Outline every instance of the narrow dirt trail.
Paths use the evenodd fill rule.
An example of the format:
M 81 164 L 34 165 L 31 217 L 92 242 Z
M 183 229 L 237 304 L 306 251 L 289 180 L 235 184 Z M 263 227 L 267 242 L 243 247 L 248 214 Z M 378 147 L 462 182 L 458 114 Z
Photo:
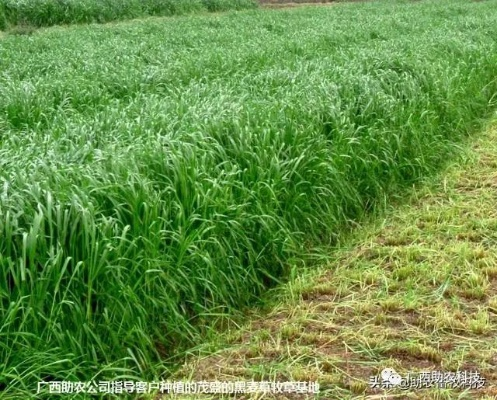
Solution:
M 225 398 L 250 399 L 380 399 L 497 399 L 497 234 L 497 127 L 477 137 L 466 162 L 450 167 L 437 182 L 418 188 L 409 202 L 388 212 L 384 220 L 365 227 L 345 248 L 333 254 L 335 261 L 317 271 L 307 273 L 281 289 L 276 304 L 270 313 L 253 318 L 245 327 L 220 336 L 217 353 L 194 358 L 178 372 L 173 381 L 296 381 L 319 382 L 320 395 L 309 395 L 285 393 L 261 395 L 241 394 Z M 370 379 L 379 375 L 384 368 L 392 368 L 405 379 L 411 373 L 412 382 L 403 389 L 371 388 Z M 423 371 L 431 373 L 448 373 L 445 378 L 458 377 L 459 389 L 436 389 L 425 376 L 424 384 L 416 380 Z M 201 396 L 167 395 L 166 399 L 221 399 L 222 394 Z M 479 375 L 483 388 L 471 390 L 470 377 L 476 382 Z

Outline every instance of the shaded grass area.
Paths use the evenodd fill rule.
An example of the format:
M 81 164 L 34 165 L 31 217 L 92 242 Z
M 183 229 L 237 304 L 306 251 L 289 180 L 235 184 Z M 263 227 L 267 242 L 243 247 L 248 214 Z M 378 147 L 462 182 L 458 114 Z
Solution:
M 259 0 L 259 3 L 265 5 L 280 5 L 285 6 L 283 5 L 299 4 L 303 5 L 314 4 L 322 4 L 341 3 L 345 2 L 364 1 L 369 1 L 367 0 Z
M 271 294 L 270 312 L 262 315 L 254 311 L 249 324 L 228 330 L 204 351 L 200 347 L 185 366 L 172 377 L 170 381 L 289 381 L 320 382 L 320 395 L 269 394 L 264 397 L 270 399 L 450 399 L 496 399 L 497 392 L 497 258 L 494 250 L 497 246 L 497 130 L 495 126 L 480 136 L 467 154 L 466 162 L 450 167 L 445 176 L 417 188 L 408 203 L 389 211 L 384 219 L 365 224 L 362 232 L 354 234 L 342 248 L 331 253 L 332 262 L 316 270 L 303 273 Z M 393 368 L 402 376 L 424 372 L 478 372 L 484 379 L 482 389 L 470 390 L 466 384 L 458 389 L 416 388 L 414 384 L 408 390 L 372 388 L 369 383 L 370 377 L 379 375 L 384 368 Z M 219 395 L 196 395 L 195 399 L 213 399 L 228 398 Z M 229 398 L 256 399 L 262 395 L 240 394 Z M 186 395 L 170 395 L 162 398 L 189 399 Z
M 30 397 L 38 380 L 150 380 L 168 371 L 164 362 L 202 339 L 225 315 L 258 302 L 261 294 L 317 255 L 313 245 L 335 243 L 343 231 L 391 194 L 439 168 L 461 140 L 495 107 L 497 48 L 494 26 L 496 2 L 447 1 L 410 4 L 385 2 L 345 5 L 328 9 L 305 9 L 274 12 L 257 10 L 224 15 L 155 19 L 105 26 L 86 26 L 40 30 L 29 37 L 9 36 L 0 41 L 0 249 L 0 382 L 3 396 Z
M 215 12 L 256 8 L 258 4 L 255 0 L 0 0 L 0 30 L 11 28 L 25 29 L 30 26 L 35 27 L 69 24 L 101 23 L 150 16 L 168 16 L 204 12 Z

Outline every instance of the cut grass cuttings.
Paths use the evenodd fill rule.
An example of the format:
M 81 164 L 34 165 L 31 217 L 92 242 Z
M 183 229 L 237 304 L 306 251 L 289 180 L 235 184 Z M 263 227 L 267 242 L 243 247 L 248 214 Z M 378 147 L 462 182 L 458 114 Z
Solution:
M 39 380 L 153 380 L 166 370 L 163 361 L 196 343 L 222 316 L 255 303 L 262 292 L 305 261 L 312 246 L 333 243 L 353 219 L 358 218 L 388 196 L 440 167 L 467 133 L 495 107 L 497 48 L 495 29 L 496 1 L 471 3 L 462 1 L 410 3 L 381 2 L 286 11 L 252 11 L 209 16 L 189 16 L 172 20 L 147 20 L 109 26 L 85 26 L 39 31 L 30 36 L 12 35 L 0 40 L 0 381 L 4 396 L 30 397 Z M 471 276 L 461 277 L 474 289 Z
M 4 30 L 9 26 L 16 26 L 20 24 L 38 27 L 64 24 L 99 23 L 148 16 L 164 16 L 181 15 L 205 11 L 212 12 L 256 8 L 258 4 L 255 0 L 0 0 L 0 30 Z

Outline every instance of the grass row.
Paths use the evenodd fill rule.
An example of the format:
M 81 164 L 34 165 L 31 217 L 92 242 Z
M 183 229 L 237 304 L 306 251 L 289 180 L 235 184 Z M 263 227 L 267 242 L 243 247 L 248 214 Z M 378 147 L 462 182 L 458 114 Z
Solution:
M 350 220 L 357 219 L 392 192 L 408 185 L 441 166 L 457 144 L 494 107 L 497 90 L 497 37 L 494 27 L 496 1 L 469 3 L 461 0 L 415 3 L 381 2 L 275 12 L 256 10 L 233 14 L 140 21 L 112 26 L 86 26 L 40 31 L 30 37 L 10 36 L 0 41 L 0 350 L 0 383 L 5 397 L 30 396 L 39 380 L 117 380 L 121 377 L 151 380 L 166 371 L 162 360 L 195 343 L 220 316 L 256 302 L 262 292 L 305 261 L 312 243 L 333 243 Z
M 263 310 L 254 310 L 244 324 L 232 325 L 231 329 L 194 349 L 190 359 L 168 379 L 172 381 L 239 381 L 320 382 L 319 395 L 299 395 L 298 399 L 338 399 L 495 400 L 497 395 L 497 254 L 493 250 L 497 245 L 497 131 L 494 121 L 489 127 L 465 142 L 460 157 L 439 175 L 420 182 L 407 199 L 393 202 L 382 215 L 361 222 L 361 229 L 342 240 L 340 247 L 329 251 L 329 261 L 318 267 L 301 270 L 295 278 L 264 295 L 268 300 Z M 371 377 L 379 376 L 384 368 L 392 368 L 404 378 L 414 380 L 426 371 L 468 375 L 480 374 L 482 387 L 476 388 L 461 379 L 459 387 L 452 387 L 445 377 L 446 387 L 437 389 L 434 378 L 431 385 L 407 384 L 400 388 L 383 388 L 371 384 Z M 200 396 L 180 394 L 178 390 L 176 395 L 153 396 L 154 400 L 196 400 Z M 287 393 L 267 393 L 263 398 L 271 400 L 285 400 L 292 396 Z M 202 395 L 202 400 L 233 399 L 231 394 Z M 247 394 L 244 399 L 261 399 L 261 394 Z
M 231 10 L 238 10 L 257 7 L 257 2 L 253 0 L 0 0 L 0 31 L 17 26 L 30 26 L 39 27 L 65 24 L 102 23 L 112 21 L 129 19 L 148 16 L 168 16 L 202 12 L 215 12 Z

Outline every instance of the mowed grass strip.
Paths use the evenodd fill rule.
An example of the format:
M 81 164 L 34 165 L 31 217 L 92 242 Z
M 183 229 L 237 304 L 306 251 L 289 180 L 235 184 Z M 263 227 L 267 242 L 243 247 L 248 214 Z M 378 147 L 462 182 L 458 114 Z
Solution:
M 170 378 L 171 382 L 194 381 L 246 382 L 251 381 L 289 381 L 320 382 L 320 395 L 268 394 L 263 398 L 274 399 L 482 399 L 491 400 L 497 397 L 497 212 L 497 130 L 495 126 L 479 137 L 465 162 L 451 167 L 444 175 L 416 189 L 408 203 L 387 212 L 385 219 L 365 224 L 361 233 L 353 234 L 344 247 L 329 254 L 334 261 L 315 270 L 308 270 L 268 296 L 271 312 L 263 314 L 253 313 L 250 321 L 241 328 L 228 330 L 215 342 L 208 344 L 205 354 L 201 347 L 185 366 Z M 405 390 L 371 389 L 368 378 L 378 375 L 385 368 L 393 368 L 402 376 L 424 372 L 479 372 L 486 382 L 482 389 L 470 390 L 464 385 L 458 389 L 412 388 Z M 237 399 L 258 399 L 262 394 L 238 394 Z M 195 399 L 231 398 L 218 395 L 196 395 Z M 190 399 L 194 397 L 167 395 L 164 399 Z
M 174 357 L 198 342 L 225 316 L 256 303 L 263 292 L 316 256 L 314 247 L 336 243 L 344 230 L 395 192 L 442 166 L 464 136 L 473 131 L 495 106 L 497 51 L 495 23 L 496 0 L 474 3 L 461 0 L 423 3 L 381 2 L 281 11 L 251 11 L 221 15 L 152 19 L 105 26 L 99 25 L 39 30 L 28 36 L 7 36 L 0 41 L 0 386 L 3 396 L 30 397 L 40 380 L 152 380 L 168 372 Z

